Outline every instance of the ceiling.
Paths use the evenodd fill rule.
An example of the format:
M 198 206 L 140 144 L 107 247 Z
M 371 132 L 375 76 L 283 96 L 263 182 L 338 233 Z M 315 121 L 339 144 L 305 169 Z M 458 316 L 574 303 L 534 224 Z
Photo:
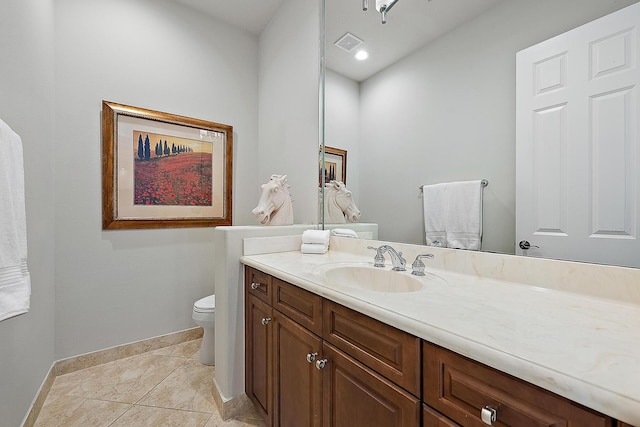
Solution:
M 326 53 L 327 67 L 356 81 L 364 80 L 422 46 L 448 32 L 505 0 L 399 0 L 388 14 L 386 24 L 382 24 L 380 14 L 375 11 L 376 0 L 369 0 L 369 11 L 362 11 L 362 0 L 326 0 L 326 34 L 327 48 Z M 283 0 L 174 0 L 258 35 L 262 32 L 278 9 Z M 360 47 L 367 50 L 371 56 L 365 61 L 356 61 L 351 54 L 333 45 L 343 34 L 350 32 L 365 42 Z

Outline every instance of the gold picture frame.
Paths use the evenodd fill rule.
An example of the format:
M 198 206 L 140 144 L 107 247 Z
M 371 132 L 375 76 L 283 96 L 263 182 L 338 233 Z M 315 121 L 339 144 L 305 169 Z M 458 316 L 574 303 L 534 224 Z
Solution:
M 319 175 L 319 185 L 322 186 L 322 182 L 327 183 L 331 181 L 331 180 L 340 181 L 346 184 L 347 160 L 347 150 L 340 149 L 332 147 L 325 146 L 324 163 L 324 180 L 323 177 L 323 166 L 320 162 Z M 322 146 L 320 149 L 320 160 L 322 163 Z
M 232 208 L 233 126 L 105 101 L 102 101 L 102 229 L 146 229 L 219 226 L 232 224 Z

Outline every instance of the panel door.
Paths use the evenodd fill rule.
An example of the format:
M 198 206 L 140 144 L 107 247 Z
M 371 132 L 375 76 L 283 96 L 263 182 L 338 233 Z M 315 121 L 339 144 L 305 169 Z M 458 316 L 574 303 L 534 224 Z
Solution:
M 421 402 L 414 396 L 325 342 L 323 346 L 323 357 L 328 361 L 323 369 L 323 387 L 324 427 L 418 427 L 420 423 Z
M 281 427 L 298 427 L 302 426 L 317 427 L 322 427 L 322 371 L 316 368 L 315 363 L 322 353 L 322 342 L 320 338 L 282 314 L 274 310 L 275 321 L 273 334 L 274 344 L 274 425 Z
M 269 427 L 273 424 L 273 376 L 272 321 L 273 309 L 254 295 L 247 293 L 245 311 L 246 332 L 245 337 L 245 392 L 255 405 L 256 409 Z
M 516 253 L 532 256 L 640 267 L 640 243 L 638 236 L 640 225 L 640 136 L 638 128 L 640 71 L 637 64 L 640 59 L 640 3 L 626 8 L 519 52 L 516 58 Z M 520 248 L 520 241 L 528 241 L 532 247 L 526 251 Z

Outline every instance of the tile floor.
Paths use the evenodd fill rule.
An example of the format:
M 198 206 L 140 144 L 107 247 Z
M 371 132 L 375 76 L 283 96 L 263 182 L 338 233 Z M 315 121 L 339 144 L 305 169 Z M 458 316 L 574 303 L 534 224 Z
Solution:
M 222 421 L 212 396 L 212 385 L 214 368 L 200 364 L 198 354 L 201 338 L 157 350 L 57 376 L 35 423 L 35 427 L 108 427 L 166 427 L 265 426 L 257 413 L 250 413 L 236 419 Z

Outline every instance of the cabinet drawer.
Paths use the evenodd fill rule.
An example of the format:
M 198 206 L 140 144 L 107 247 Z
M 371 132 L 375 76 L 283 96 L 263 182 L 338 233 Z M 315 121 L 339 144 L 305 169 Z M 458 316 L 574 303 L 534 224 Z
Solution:
M 420 340 L 404 332 L 330 301 L 325 300 L 323 307 L 324 316 L 323 335 L 324 339 L 351 356 L 415 395 L 420 397 Z
M 460 427 L 458 424 L 450 420 L 446 417 L 424 404 L 423 405 L 423 427 Z
M 322 336 L 322 297 L 290 284 L 276 278 L 272 278 L 273 296 L 273 307 L 316 334 Z
M 423 342 L 423 400 L 429 405 L 453 420 L 467 427 L 482 427 L 487 425 L 481 420 L 481 410 L 489 404 L 497 409 L 497 421 L 492 425 L 504 427 L 558 427 L 612 427 L 612 419 L 585 408 L 566 399 L 486 366 L 434 345 Z
M 256 296 L 270 305 L 272 301 L 272 280 L 271 276 L 267 274 L 246 265 L 245 270 L 245 289 L 251 294 Z

